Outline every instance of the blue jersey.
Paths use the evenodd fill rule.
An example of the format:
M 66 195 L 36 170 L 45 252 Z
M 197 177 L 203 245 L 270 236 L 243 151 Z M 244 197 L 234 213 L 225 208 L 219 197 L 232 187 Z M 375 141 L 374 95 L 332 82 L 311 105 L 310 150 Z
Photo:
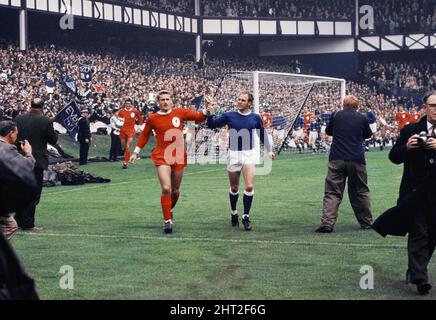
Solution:
M 321 123 L 323 126 L 327 126 L 330 122 L 332 115 L 332 113 L 330 112 L 323 112 L 325 113 L 321 114 Z
M 247 114 L 243 114 L 233 111 L 229 111 L 218 117 L 213 116 L 207 118 L 207 126 L 212 129 L 224 127 L 226 124 L 229 129 L 229 149 L 233 151 L 251 150 L 255 148 L 253 137 L 253 133 L 256 129 L 260 131 L 260 140 L 264 143 L 267 150 L 271 152 L 271 147 L 268 139 L 265 139 L 265 134 L 263 122 L 260 115 L 251 112 Z
M 298 116 L 295 122 L 294 128 L 297 130 L 301 129 L 305 126 L 305 122 L 303 118 L 300 116 Z
M 369 124 L 374 124 L 376 121 L 376 117 L 374 112 L 370 111 L 368 111 L 367 114 L 367 116 Z
M 275 128 L 279 130 L 284 128 L 283 127 L 286 123 L 286 121 L 284 117 L 280 115 L 278 116 L 273 117 L 271 128 Z
M 310 124 L 309 131 L 318 132 L 319 128 L 319 124 L 317 122 L 313 122 Z

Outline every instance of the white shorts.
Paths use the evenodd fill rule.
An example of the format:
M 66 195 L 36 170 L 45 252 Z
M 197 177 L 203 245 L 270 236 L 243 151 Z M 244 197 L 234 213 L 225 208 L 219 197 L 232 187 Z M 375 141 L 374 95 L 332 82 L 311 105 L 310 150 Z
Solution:
M 285 130 L 281 129 L 283 130 L 277 130 L 276 132 L 276 136 L 281 140 L 285 138 Z
M 325 134 L 326 127 L 327 126 L 323 125 L 321 127 L 321 132 L 319 133 L 324 134 Z
M 370 128 L 373 133 L 375 133 L 377 130 L 377 123 L 372 123 L 374 124 L 370 124 Z
M 253 165 L 259 164 L 260 157 L 256 149 L 250 149 L 252 150 L 236 151 L 228 150 L 227 161 L 227 170 L 230 172 L 238 172 L 242 170 L 243 165 L 248 164 L 255 164 Z
M 293 136 L 298 137 L 302 137 L 303 135 L 303 129 L 297 129 L 299 130 L 295 130 L 293 134 Z
M 318 137 L 318 132 L 316 131 L 310 131 L 309 136 L 309 141 L 313 142 L 317 142 L 316 141 Z

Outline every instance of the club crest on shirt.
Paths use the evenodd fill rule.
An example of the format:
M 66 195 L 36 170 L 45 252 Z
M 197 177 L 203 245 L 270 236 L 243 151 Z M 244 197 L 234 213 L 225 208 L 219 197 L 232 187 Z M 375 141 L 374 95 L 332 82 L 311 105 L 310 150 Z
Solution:
M 181 122 L 179 118 L 178 117 L 174 117 L 172 120 L 172 124 L 175 125 L 173 126 L 177 128 L 180 127 Z
M 135 113 L 133 111 L 130 115 L 130 116 L 132 119 L 136 117 Z

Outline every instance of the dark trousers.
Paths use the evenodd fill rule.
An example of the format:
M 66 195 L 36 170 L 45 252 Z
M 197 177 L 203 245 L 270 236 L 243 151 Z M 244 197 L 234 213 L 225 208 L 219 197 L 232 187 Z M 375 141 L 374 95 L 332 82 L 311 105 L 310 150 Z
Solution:
M 119 137 L 119 135 L 115 135 L 114 133 L 111 133 L 111 145 L 109 157 L 109 160 L 112 160 L 117 161 L 119 154 L 120 156 L 121 145 Z
M 348 187 L 349 199 L 355 215 L 361 227 L 366 228 L 370 227 L 373 221 L 371 212 L 370 193 L 368 186 L 366 166 L 355 162 L 338 160 L 329 161 L 327 176 L 325 182 L 325 195 L 324 195 L 321 225 L 328 226 L 333 228 L 337 220 L 339 206 L 342 200 L 347 177 L 348 179 Z
M 88 155 L 89 151 L 90 143 L 86 143 L 85 141 L 80 141 L 80 157 L 79 161 L 80 165 L 86 165 L 88 160 Z
M 35 217 L 36 207 L 39 203 L 41 195 L 43 184 L 43 177 L 44 169 L 40 168 L 35 168 L 34 173 L 38 187 L 38 192 L 36 200 L 29 205 L 25 210 L 19 211 L 16 212 L 15 219 L 19 227 L 23 229 L 30 229 L 35 227 Z
M 417 207 L 413 215 L 413 220 L 411 228 L 409 231 L 408 240 L 408 272 L 409 280 L 415 284 L 420 281 L 428 282 L 428 274 L 427 267 L 435 250 L 436 244 L 436 227 L 434 219 L 432 219 L 430 214 L 434 214 L 434 210 L 433 206 L 422 205 Z M 430 201 L 434 201 L 431 198 Z

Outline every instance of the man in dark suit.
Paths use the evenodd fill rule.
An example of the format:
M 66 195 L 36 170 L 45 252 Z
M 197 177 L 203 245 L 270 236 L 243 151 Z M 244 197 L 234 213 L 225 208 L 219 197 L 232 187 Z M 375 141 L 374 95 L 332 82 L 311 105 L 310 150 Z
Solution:
M 436 246 L 436 206 L 434 199 L 436 191 L 436 92 L 431 92 L 424 97 L 424 109 L 425 115 L 419 122 L 405 126 L 401 131 L 400 136 L 389 154 L 389 159 L 396 164 L 404 164 L 404 168 L 397 206 L 388 210 L 375 221 L 373 226 L 374 230 L 383 236 L 389 235 L 404 236 L 408 233 L 408 262 L 407 281 L 417 285 L 418 292 L 422 295 L 428 294 L 431 288 L 428 278 L 427 268 Z
M 36 161 L 34 172 L 37 183 L 39 188 L 37 200 L 30 205 L 27 209 L 16 212 L 15 218 L 20 228 L 25 231 L 39 231 L 43 229 L 35 226 L 35 215 L 36 207 L 39 202 L 43 183 L 43 171 L 48 168 L 49 161 L 48 160 L 47 143 L 56 144 L 58 137 L 53 127 L 53 121 L 47 117 L 43 116 L 44 101 L 39 98 L 34 98 L 31 103 L 31 108 L 29 112 L 16 117 L 15 121 L 16 121 L 18 128 L 18 140 L 21 141 L 28 140 L 32 147 L 32 154 Z
M 79 161 L 80 165 L 85 165 L 87 164 L 89 149 L 91 141 L 91 135 L 90 124 L 89 120 L 90 114 L 88 110 L 84 108 L 81 112 L 82 117 L 81 118 L 78 123 L 78 132 L 77 139 L 80 145 L 80 159 Z
M 344 99 L 344 110 L 338 112 L 333 115 L 326 129 L 326 134 L 333 137 L 333 141 L 330 153 L 327 176 L 325 182 L 325 192 L 322 211 L 321 226 L 315 231 L 321 233 L 332 233 L 338 216 L 338 209 L 343 197 L 346 180 L 348 177 L 348 190 L 350 201 L 356 217 L 362 229 L 370 229 L 372 224 L 372 218 L 370 198 L 370 192 L 368 187 L 366 165 L 364 153 L 364 141 L 372 136 L 372 134 L 367 117 L 357 112 L 360 103 L 355 96 L 346 96 Z

